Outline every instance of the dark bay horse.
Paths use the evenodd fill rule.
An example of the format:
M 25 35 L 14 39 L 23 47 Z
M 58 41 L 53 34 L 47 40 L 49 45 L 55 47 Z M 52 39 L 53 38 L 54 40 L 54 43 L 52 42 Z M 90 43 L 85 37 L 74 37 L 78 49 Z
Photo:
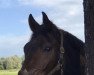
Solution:
M 29 18 L 28 20 L 30 28 L 33 32 L 32 36 L 29 42 L 24 46 L 25 60 L 23 62 L 22 67 L 18 74 L 19 75 L 50 75 L 50 74 L 49 73 L 57 66 L 58 62 L 60 59 L 60 52 L 61 42 L 63 42 L 64 53 L 63 58 L 64 58 L 63 63 L 63 73 L 62 75 L 84 75 L 85 71 L 84 70 L 84 62 L 85 64 L 84 60 L 86 59 L 84 57 L 85 55 L 83 47 L 84 49 L 84 43 L 80 40 L 71 34 L 67 32 L 56 27 L 56 25 L 55 25 L 48 19 L 47 15 L 43 12 L 42 13 L 43 17 L 43 21 L 42 25 L 40 25 L 36 22 L 31 14 L 30 13 Z M 51 75 L 57 75 L 61 75 L 61 69 L 60 67 L 59 69 L 55 70 Z M 64 37 L 61 37 L 62 36 Z

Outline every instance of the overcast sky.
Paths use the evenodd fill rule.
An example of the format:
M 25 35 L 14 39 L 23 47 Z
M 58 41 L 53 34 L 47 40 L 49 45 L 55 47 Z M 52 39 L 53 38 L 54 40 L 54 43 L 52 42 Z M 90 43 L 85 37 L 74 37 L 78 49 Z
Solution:
M 71 33 L 76 36 L 80 39 L 84 41 L 84 27 L 83 12 L 83 8 L 82 1 L 84 0 L 48 0 L 50 1 L 46 0 L 0 0 L 0 57 L 5 56 L 19 55 L 23 55 L 23 47 L 30 37 L 31 33 L 32 33 L 29 28 L 28 25 L 28 15 L 31 13 L 40 24 L 42 23 L 42 16 L 41 12 L 44 11 L 48 16 L 50 20 L 60 28 L 65 30 Z

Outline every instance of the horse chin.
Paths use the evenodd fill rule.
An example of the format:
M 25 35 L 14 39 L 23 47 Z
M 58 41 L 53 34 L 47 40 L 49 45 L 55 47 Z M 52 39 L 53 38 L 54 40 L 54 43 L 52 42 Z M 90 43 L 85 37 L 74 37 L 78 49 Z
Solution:
M 25 68 L 24 70 L 20 70 L 18 73 L 18 75 L 46 75 L 45 72 L 39 69 L 34 69 L 27 71 Z

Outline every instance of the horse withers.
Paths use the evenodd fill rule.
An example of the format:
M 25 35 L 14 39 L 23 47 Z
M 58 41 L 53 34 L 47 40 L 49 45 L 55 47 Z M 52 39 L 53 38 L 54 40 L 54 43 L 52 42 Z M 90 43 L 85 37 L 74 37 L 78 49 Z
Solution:
M 61 68 L 58 69 L 53 72 L 52 72 L 58 64 L 60 59 L 60 52 L 61 54 L 60 50 L 61 44 L 63 42 L 64 52 L 63 59 L 64 57 L 63 64 L 63 75 L 84 75 L 84 66 L 85 65 L 81 64 L 81 60 L 82 62 L 83 64 L 84 62 L 84 60 L 82 61 L 82 57 L 84 59 L 84 49 L 83 51 L 84 44 L 83 42 L 71 34 L 67 32 L 56 27 L 56 25 L 55 25 L 48 19 L 47 15 L 43 12 L 42 11 L 43 19 L 43 23 L 40 25 L 36 22 L 31 14 L 30 13 L 29 18 L 28 20 L 30 28 L 33 32 L 32 36 L 29 42 L 24 46 L 25 60 L 23 62 L 22 67 L 18 74 L 19 75 L 50 75 L 51 72 L 51 75 L 61 75 Z M 64 37 L 61 37 L 62 36 Z

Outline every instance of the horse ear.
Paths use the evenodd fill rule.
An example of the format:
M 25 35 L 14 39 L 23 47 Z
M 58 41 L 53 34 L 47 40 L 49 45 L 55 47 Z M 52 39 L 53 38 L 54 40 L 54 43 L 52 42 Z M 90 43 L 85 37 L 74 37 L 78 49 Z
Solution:
M 47 28 L 51 30 L 52 30 L 52 29 L 54 25 L 49 19 L 47 15 L 43 12 L 42 11 L 43 19 L 43 23 L 45 26 Z
M 33 14 L 30 14 L 28 20 L 30 28 L 34 33 L 39 27 L 39 25 L 35 20 L 32 15 Z
M 45 26 L 47 28 L 52 31 L 57 31 L 59 29 L 56 27 L 57 26 L 53 24 L 49 19 L 47 15 L 43 12 L 42 11 L 43 19 L 43 23 Z
M 45 14 L 47 13 L 42 12 L 43 18 L 43 23 L 46 24 L 50 22 L 50 20 L 49 20 L 47 15 Z

